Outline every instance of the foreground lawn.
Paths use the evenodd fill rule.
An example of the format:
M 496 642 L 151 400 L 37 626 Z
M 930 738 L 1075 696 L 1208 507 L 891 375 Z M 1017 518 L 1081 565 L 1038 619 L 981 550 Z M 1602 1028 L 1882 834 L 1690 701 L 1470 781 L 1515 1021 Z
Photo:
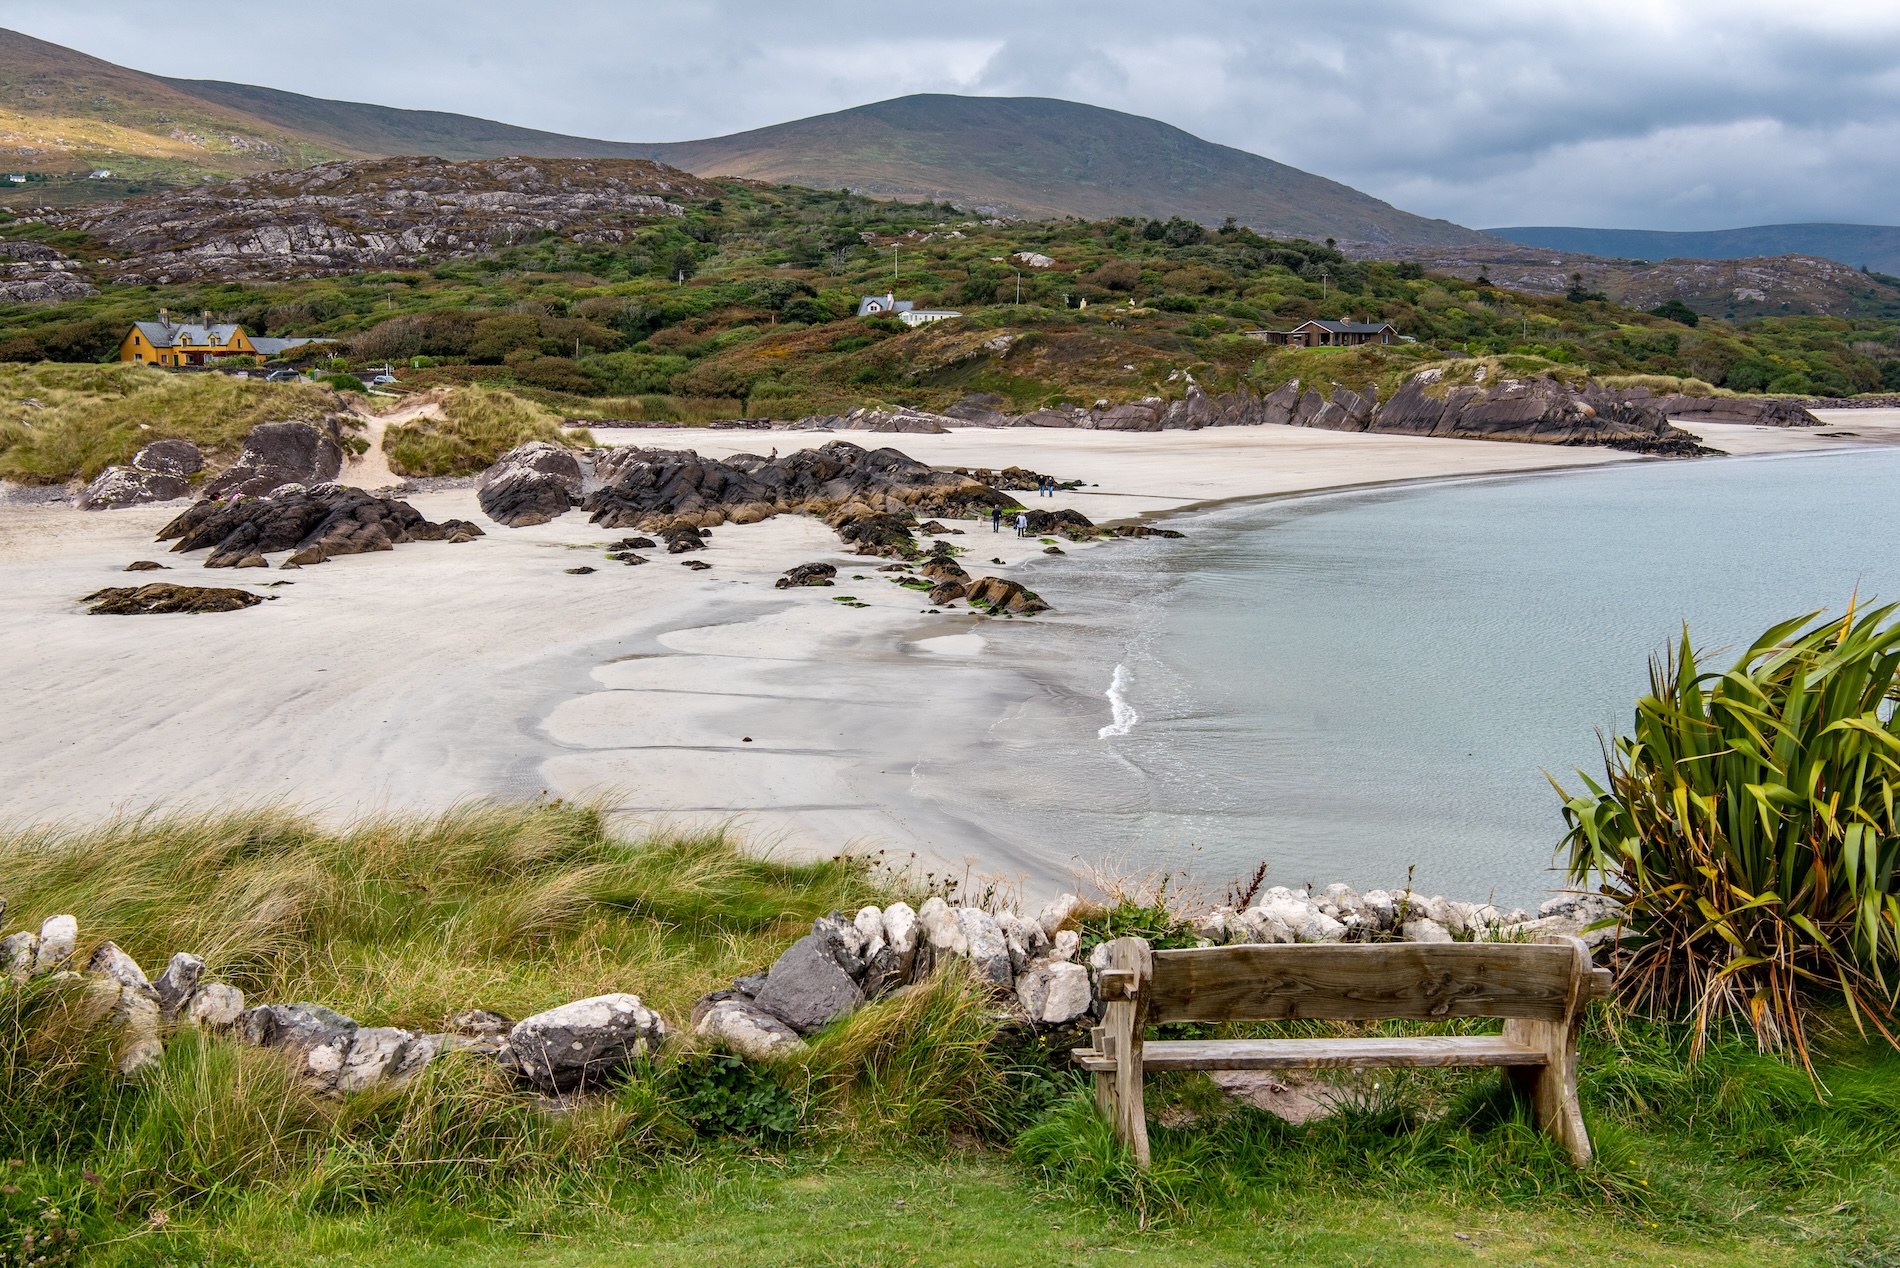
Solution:
M 648 1192 L 616 1195 L 604 1207 L 568 1212 L 563 1231 L 527 1231 L 431 1208 L 352 1217 L 295 1218 L 256 1204 L 201 1234 L 149 1236 L 102 1252 L 112 1263 L 477 1266 L 530 1263 L 579 1268 L 596 1265 L 982 1265 L 1111 1263 L 1162 1268 L 1281 1263 L 1347 1266 L 1472 1264 L 1777 1265 L 1890 1262 L 1854 1254 L 1840 1215 L 1814 1222 L 1788 1215 L 1774 1234 L 1690 1237 L 1589 1211 L 1524 1210 L 1432 1202 L 1399 1202 L 1353 1193 L 1264 1195 L 1241 1209 L 1171 1220 L 1144 1231 L 1135 1215 L 1110 1213 L 1040 1189 L 998 1155 L 910 1163 L 809 1160 L 776 1165 L 706 1164 L 677 1172 Z

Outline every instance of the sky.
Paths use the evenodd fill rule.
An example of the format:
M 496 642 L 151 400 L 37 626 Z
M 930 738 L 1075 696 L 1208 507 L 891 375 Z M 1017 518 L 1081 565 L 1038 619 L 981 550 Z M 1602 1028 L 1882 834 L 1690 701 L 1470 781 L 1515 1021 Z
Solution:
M 733 132 L 915 92 L 1062 97 L 1161 119 L 1201 136 L 1342 181 L 1410 211 L 1474 226 L 1557 225 L 1655 229 L 1710 229 L 1804 221 L 1900 224 L 1900 3 L 1850 0 L 1628 0 L 1270 3 L 1253 0 L 959 0 L 955 3 L 584 0 L 328 0 L 322 5 L 244 5 L 228 19 L 151 22 L 152 6 L 137 0 L 0 0 L 0 24 L 154 74 L 256 83 L 317 96 L 465 113 L 558 132 L 630 141 L 684 140 Z

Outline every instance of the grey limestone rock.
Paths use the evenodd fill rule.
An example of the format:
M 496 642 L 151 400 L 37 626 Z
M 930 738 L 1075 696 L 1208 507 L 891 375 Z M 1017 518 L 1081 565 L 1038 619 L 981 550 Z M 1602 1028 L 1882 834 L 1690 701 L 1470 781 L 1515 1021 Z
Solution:
M 174 955 L 154 985 L 164 1018 L 171 1020 L 198 988 L 204 971 L 204 959 L 194 954 L 181 952 Z
M 964 907 L 955 911 L 967 948 L 966 954 L 979 978 L 994 984 L 1006 986 L 1013 980 L 1009 948 L 998 922 L 987 913 L 978 908 Z
M 132 466 L 108 466 L 75 496 L 74 505 L 85 510 L 103 510 L 177 499 L 189 496 L 191 488 L 187 479 L 171 474 L 138 470 Z
M 78 934 L 76 919 L 70 915 L 56 915 L 46 919 L 41 926 L 36 943 L 33 970 L 34 975 L 52 972 L 65 968 L 75 953 Z
M 1089 972 L 1081 965 L 1064 961 L 1045 961 L 1033 965 L 1016 980 L 1016 989 L 1020 1005 L 1031 1020 L 1047 1024 L 1065 1024 L 1086 1015 L 1093 1004 Z
M 448 1027 L 452 1034 L 498 1043 L 506 1037 L 516 1023 L 506 1016 L 490 1010 L 476 1008 L 461 1011 L 449 1018 Z
M 635 996 L 618 992 L 572 1002 L 522 1020 L 509 1032 L 508 1049 L 521 1073 L 545 1092 L 567 1092 L 603 1078 L 624 1067 L 643 1051 L 657 1053 L 666 1035 L 665 1022 Z
M 1450 931 L 1426 916 L 1408 920 L 1402 927 L 1402 935 L 1405 940 L 1424 943 L 1450 943 L 1455 941 Z
M 836 1018 L 853 1012 L 866 1001 L 862 990 L 840 965 L 831 945 L 816 933 L 800 938 L 774 963 L 755 1001 L 758 1006 L 802 1034 L 811 1034 Z
M 400 1068 L 415 1037 L 410 1031 L 389 1027 L 361 1027 L 354 1031 L 342 1056 L 342 1063 L 336 1074 L 335 1086 L 337 1091 L 345 1093 L 359 1091 L 383 1082 L 395 1075 Z
M 226 983 L 212 982 L 200 985 L 190 996 L 183 1009 L 184 1020 L 187 1024 L 209 1031 L 224 1031 L 237 1026 L 243 1018 L 245 1010 L 245 1000 L 241 990 Z
M 142 968 L 127 954 L 112 941 L 104 941 L 97 946 L 88 961 L 87 972 L 114 979 L 126 987 L 150 993 L 155 1001 L 159 998 Z
M 721 1044 L 736 1054 L 757 1061 L 769 1061 L 805 1046 L 798 1033 L 778 1018 L 753 1004 L 737 998 L 714 1001 L 695 1022 L 694 1033 L 698 1036 Z
M 843 918 L 841 914 L 835 911 L 828 916 L 815 919 L 812 934 L 821 940 L 830 951 L 839 966 L 846 974 L 855 979 L 861 977 L 865 970 L 864 941 L 854 922 Z
M 16 980 L 23 979 L 30 975 L 36 960 L 38 941 L 37 934 L 23 931 L 0 938 L 0 972 Z

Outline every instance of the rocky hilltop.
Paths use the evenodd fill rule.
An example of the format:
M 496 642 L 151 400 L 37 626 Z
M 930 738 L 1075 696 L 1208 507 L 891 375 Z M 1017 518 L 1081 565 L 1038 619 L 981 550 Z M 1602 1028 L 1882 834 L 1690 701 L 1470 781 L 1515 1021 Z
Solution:
M 85 233 L 116 284 L 142 285 L 199 280 L 277 280 L 416 266 L 428 259 L 471 257 L 544 232 L 568 233 L 580 242 L 621 242 L 651 219 L 684 214 L 673 198 L 715 197 L 718 188 L 663 164 L 641 160 L 484 160 L 456 163 L 427 158 L 331 163 L 73 210 L 43 210 L 36 219 L 55 229 Z

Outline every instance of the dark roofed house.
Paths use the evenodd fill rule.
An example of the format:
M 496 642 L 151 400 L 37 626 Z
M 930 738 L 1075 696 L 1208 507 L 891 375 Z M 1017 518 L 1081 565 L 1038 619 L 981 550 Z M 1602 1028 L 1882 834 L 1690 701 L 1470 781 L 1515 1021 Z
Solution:
M 1248 336 L 1272 344 L 1309 347 L 1324 346 L 1357 346 L 1370 343 L 1395 344 L 1404 340 L 1391 323 L 1358 323 L 1316 319 L 1307 321 L 1288 331 L 1247 331 Z

